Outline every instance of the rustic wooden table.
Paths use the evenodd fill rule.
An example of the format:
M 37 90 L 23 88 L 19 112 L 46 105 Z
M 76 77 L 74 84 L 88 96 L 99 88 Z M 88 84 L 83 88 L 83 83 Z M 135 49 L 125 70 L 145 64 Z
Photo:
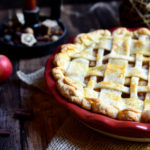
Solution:
M 17 78 L 16 71 L 20 70 L 26 73 L 30 73 L 40 68 L 45 65 L 47 59 L 50 55 L 42 57 L 38 58 L 26 59 L 12 60 L 14 69 L 13 74 L 7 82 L 0 84 L 0 129 L 9 129 L 11 132 L 9 136 L 0 136 L 0 150 L 36 150 L 40 150 L 45 149 L 59 128 L 63 123 L 69 114 L 67 111 L 62 108 L 52 99 L 50 103 L 48 96 L 47 98 L 38 90 L 31 87 L 23 83 Z M 119 25 L 119 20 L 118 11 L 119 3 L 114 1 L 114 2 L 91 4 L 73 5 L 64 5 L 62 8 L 62 12 L 61 16 L 62 20 L 66 25 L 68 31 L 66 37 L 66 41 L 77 34 L 82 32 L 86 32 L 97 29 L 102 28 L 111 28 Z M 20 120 L 14 118 L 13 115 L 18 108 L 22 108 L 28 110 L 33 110 L 33 115 L 32 119 Z M 0 21 L 2 21 L 7 14 L 7 11 L 0 11 Z

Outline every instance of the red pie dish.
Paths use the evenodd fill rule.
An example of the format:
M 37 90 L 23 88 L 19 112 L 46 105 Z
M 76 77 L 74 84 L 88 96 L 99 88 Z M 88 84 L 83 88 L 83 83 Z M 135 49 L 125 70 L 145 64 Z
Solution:
M 141 142 L 150 142 L 150 123 L 146 123 L 130 121 L 125 121 L 121 120 L 113 119 L 104 115 L 92 112 L 85 109 L 81 107 L 76 104 L 72 103 L 62 96 L 57 89 L 56 85 L 56 81 L 53 77 L 52 73 L 52 69 L 54 66 L 53 61 L 56 54 L 60 51 L 60 47 L 58 47 L 53 54 L 47 61 L 45 68 L 45 78 L 47 86 L 49 91 L 60 105 L 61 105 L 72 113 L 78 119 L 89 127 L 99 132 L 112 137 L 125 140 Z M 127 30 L 132 31 L 136 30 L 138 29 L 129 29 Z M 117 29 L 115 28 L 110 30 L 112 32 Z

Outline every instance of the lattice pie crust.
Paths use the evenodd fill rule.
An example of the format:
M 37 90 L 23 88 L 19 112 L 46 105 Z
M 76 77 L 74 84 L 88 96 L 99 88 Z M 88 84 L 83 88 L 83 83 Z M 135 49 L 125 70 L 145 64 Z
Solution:
M 54 77 L 57 82 L 57 87 L 61 94 L 70 101 L 77 104 L 86 109 L 94 112 L 103 114 L 115 119 L 143 122 L 150 122 L 150 31 L 145 28 L 141 28 L 134 31 L 130 31 L 125 28 L 118 28 L 112 33 L 108 30 L 97 30 L 92 32 L 80 34 L 76 37 L 73 43 L 66 44 L 61 46 L 61 51 L 55 55 L 54 62 L 54 67 L 52 71 Z

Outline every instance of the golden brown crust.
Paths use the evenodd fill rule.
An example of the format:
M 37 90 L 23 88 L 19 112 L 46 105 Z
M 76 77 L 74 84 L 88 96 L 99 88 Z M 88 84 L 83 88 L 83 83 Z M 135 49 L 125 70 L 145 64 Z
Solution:
M 91 104 L 87 99 L 83 98 L 81 106 L 85 109 L 90 110 L 91 110 Z
M 69 86 L 74 87 L 75 90 L 77 90 L 77 86 L 73 83 L 71 79 L 67 77 L 66 77 L 63 79 L 63 83 L 69 85 Z
M 96 41 L 96 39 L 100 39 L 101 37 L 105 37 L 106 35 L 106 37 L 111 35 L 110 31 L 108 30 L 95 30 L 97 31 L 90 32 L 86 34 L 84 33 L 80 34 L 75 38 L 75 42 L 77 43 L 84 44 L 84 46 L 88 46 L 92 44 L 93 42 L 91 41 Z
M 120 111 L 117 116 L 118 119 L 121 120 L 134 121 L 139 121 L 139 114 L 135 111 L 131 109 L 125 109 L 121 111 Z
M 133 32 L 130 31 L 125 28 L 118 28 L 112 33 L 108 30 L 97 30 L 92 32 L 80 34 L 75 38 L 74 43 L 65 44 L 61 46 L 61 51 L 55 57 L 53 62 L 55 67 L 51 70 L 54 77 L 57 82 L 57 87 L 60 93 L 66 98 L 70 101 L 77 104 L 86 109 L 94 112 L 103 114 L 107 116 L 121 120 L 135 121 L 150 122 L 150 110 L 145 110 L 145 108 L 150 108 L 143 105 L 149 105 L 149 103 L 143 102 L 143 100 L 138 99 L 138 92 L 149 92 L 150 87 L 146 85 L 148 81 L 150 86 L 150 84 L 149 78 L 146 71 L 139 67 L 134 65 L 135 61 L 138 65 L 142 61 L 149 62 L 150 58 L 145 56 L 150 56 L 148 47 L 146 47 L 144 39 L 142 40 L 137 40 L 141 35 L 145 38 L 146 36 L 150 36 L 150 31 L 145 28 L 141 28 Z M 93 55 L 90 48 L 97 49 L 97 57 Z M 131 38 L 133 38 L 133 51 L 129 51 L 131 44 Z M 121 94 L 130 94 L 131 98 L 125 97 L 121 97 Z M 111 52 L 109 54 L 103 55 L 104 53 L 103 49 Z M 108 64 L 102 64 L 103 60 L 106 61 L 108 60 Z M 146 80 L 143 85 L 139 79 Z M 97 44 L 99 46 L 106 45 L 102 48 L 94 46 Z M 127 61 L 133 62 L 132 66 L 127 63 Z M 101 77 L 106 80 L 99 81 Z M 141 52 L 139 54 L 139 47 L 139 43 Z M 68 67 L 71 63 L 71 69 Z M 111 48 L 110 44 L 114 44 Z M 103 43 L 99 44 L 100 40 Z M 101 92 L 97 92 L 98 89 Z M 127 87 L 130 85 L 132 87 Z M 84 71 L 86 72 L 84 75 Z
M 134 31 L 134 35 L 135 37 L 139 37 L 139 35 L 145 35 L 150 36 L 150 30 L 149 30 L 146 28 L 139 28 L 138 30 Z
M 64 78 L 64 69 L 63 69 L 60 67 L 56 67 L 52 69 L 52 73 L 56 81 L 57 80 Z
M 131 36 L 133 35 L 133 33 L 125 28 L 121 27 L 119 28 L 114 31 L 113 30 L 113 35 L 116 36 L 117 35 L 118 37 L 118 35 Z
M 97 102 L 99 103 L 94 103 L 92 104 L 92 108 L 93 112 L 100 113 L 101 113 L 108 116 L 112 118 L 116 118 L 118 113 L 118 111 L 115 107 L 108 105 L 105 104 L 101 102 Z
M 150 110 L 146 110 L 144 111 L 143 112 L 141 117 L 141 121 L 144 122 L 150 123 Z
M 53 62 L 56 67 L 62 67 L 60 68 L 66 69 L 67 65 L 70 60 L 70 57 L 66 54 L 68 53 L 60 53 L 56 54 Z
M 83 97 L 82 88 L 77 88 L 77 86 L 70 80 L 66 77 L 62 78 L 64 79 L 59 79 L 57 82 L 57 87 L 60 92 L 63 96 L 67 98 L 71 101 L 80 105 L 81 105 Z
M 70 55 L 70 57 L 79 52 L 82 50 L 83 50 L 83 46 L 76 44 L 72 44 L 68 43 L 70 44 L 65 44 L 61 46 L 61 52 L 64 53 L 66 53 L 69 57 Z
M 94 37 L 98 36 L 98 38 L 102 37 L 106 37 L 111 36 L 111 32 L 108 30 L 96 30 L 91 32 L 88 34 L 92 36 L 90 37 Z

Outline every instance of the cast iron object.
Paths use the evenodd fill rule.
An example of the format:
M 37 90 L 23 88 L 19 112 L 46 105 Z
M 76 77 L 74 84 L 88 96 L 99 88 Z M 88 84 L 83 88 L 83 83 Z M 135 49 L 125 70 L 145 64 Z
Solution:
M 61 20 L 62 19 L 56 19 L 57 22 L 63 31 L 63 34 L 59 36 L 59 39 L 55 41 L 45 42 L 47 43 L 42 43 L 38 45 L 30 47 L 21 44 L 15 45 L 11 45 L 6 42 L 2 41 L 1 37 L 0 39 L 0 54 L 3 54 L 9 56 L 7 57 L 18 58 L 29 58 L 38 57 L 50 54 L 54 51 L 56 47 L 64 42 L 64 38 L 66 34 L 67 30 L 65 25 L 64 24 Z M 7 20 L 0 24 L 0 34 L 2 34 L 4 26 L 8 20 Z M 41 20 L 48 19 L 48 17 L 39 17 L 43 19 Z
M 35 7 L 37 8 L 34 10 L 25 10 L 23 11 L 25 19 L 25 26 L 30 27 L 34 27 L 34 23 L 35 25 L 38 24 L 39 18 L 39 7 Z

